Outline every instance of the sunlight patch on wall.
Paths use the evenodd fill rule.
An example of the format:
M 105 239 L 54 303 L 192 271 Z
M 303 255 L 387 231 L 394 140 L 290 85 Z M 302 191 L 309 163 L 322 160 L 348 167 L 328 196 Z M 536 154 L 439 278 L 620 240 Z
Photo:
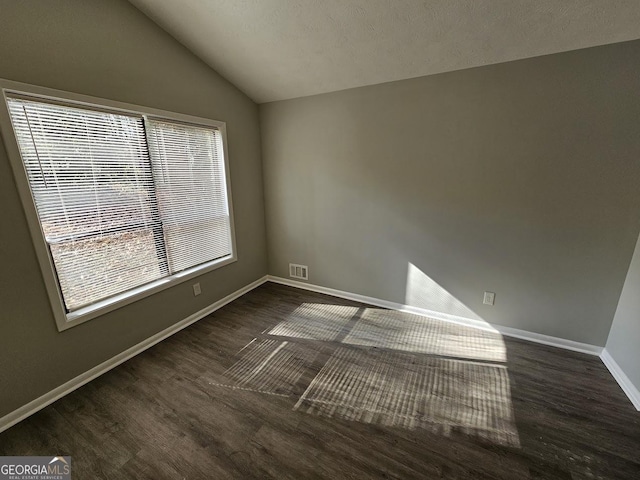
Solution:
M 411 306 L 434 311 L 465 318 L 482 321 L 483 319 L 471 310 L 465 305 L 412 263 L 408 263 L 405 297 L 405 303 Z

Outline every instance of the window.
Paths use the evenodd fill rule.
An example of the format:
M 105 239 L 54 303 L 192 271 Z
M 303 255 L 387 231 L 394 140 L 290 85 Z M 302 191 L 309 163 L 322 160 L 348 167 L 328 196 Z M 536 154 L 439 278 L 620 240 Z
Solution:
M 48 261 L 42 262 L 44 277 L 52 277 L 55 291 L 50 293 L 59 328 L 63 329 L 185 279 L 236 260 L 225 154 L 224 123 L 175 114 L 127 110 L 65 99 L 38 96 L 6 89 L 4 93 L 13 131 L 20 155 L 21 171 L 15 176 L 28 185 L 29 199 L 35 209 L 39 236 Z

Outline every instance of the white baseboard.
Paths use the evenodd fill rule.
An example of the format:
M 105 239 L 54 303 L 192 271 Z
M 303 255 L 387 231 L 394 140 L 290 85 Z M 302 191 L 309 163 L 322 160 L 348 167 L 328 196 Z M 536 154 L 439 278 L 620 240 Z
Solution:
M 640 411 L 640 392 L 626 375 L 605 347 L 600 356 L 601 359 L 604 364 L 638 411 Z
M 599 356 L 604 348 L 602 347 L 571 340 L 528 331 L 499 325 L 493 325 L 500 333 L 506 336 L 517 338 L 537 343 L 565 349 L 595 356 Z
M 0 432 L 4 431 L 20 421 L 42 409 L 62 397 L 84 385 L 90 381 L 112 369 L 163 340 L 201 319 L 224 306 L 248 292 L 263 284 L 268 280 L 266 275 L 186 318 L 98 365 L 12 412 L 0 418 Z
M 598 356 L 603 351 L 602 347 L 592 345 L 561 338 L 546 335 L 494 324 L 482 321 L 429 310 L 379 299 L 362 295 L 280 277 L 268 275 L 268 281 L 337 297 L 369 304 L 384 308 L 406 312 L 440 320 L 490 331 L 496 331 L 506 336 L 522 339 L 533 342 Z

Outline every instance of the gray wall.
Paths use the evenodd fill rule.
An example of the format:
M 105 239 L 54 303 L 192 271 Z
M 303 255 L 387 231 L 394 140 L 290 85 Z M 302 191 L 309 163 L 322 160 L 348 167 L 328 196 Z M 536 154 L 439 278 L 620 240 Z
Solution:
M 239 260 L 235 263 L 199 277 L 203 293 L 198 297 L 193 296 L 190 282 L 177 286 L 61 333 L 56 328 L 4 146 L 0 144 L 0 197 L 1 213 L 0 270 L 0 417 L 107 359 L 266 274 L 266 250 L 258 110 L 252 101 L 200 61 L 127 2 L 116 0 L 0 0 L 0 77 L 55 88 L 220 120 L 227 121 L 230 158 L 230 168 Z
M 311 283 L 454 314 L 479 318 L 493 323 L 602 346 L 606 340 L 640 226 L 640 93 L 640 42 L 630 42 L 304 98 L 260 105 L 265 187 L 269 273 L 287 278 L 289 261 L 309 265 Z M 495 307 L 481 305 L 483 290 L 497 292 Z
M 618 305 L 606 345 L 606 349 L 634 385 L 636 389 L 640 391 L 640 239 L 639 237 Z

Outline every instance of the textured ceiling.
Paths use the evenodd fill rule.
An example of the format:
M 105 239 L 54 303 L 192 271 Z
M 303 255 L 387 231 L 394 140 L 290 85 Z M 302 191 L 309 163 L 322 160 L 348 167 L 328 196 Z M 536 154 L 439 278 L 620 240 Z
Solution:
M 640 0 L 179 0 L 129 0 L 138 8 L 217 71 L 259 103 L 298 97 L 461 69 L 640 38 Z

